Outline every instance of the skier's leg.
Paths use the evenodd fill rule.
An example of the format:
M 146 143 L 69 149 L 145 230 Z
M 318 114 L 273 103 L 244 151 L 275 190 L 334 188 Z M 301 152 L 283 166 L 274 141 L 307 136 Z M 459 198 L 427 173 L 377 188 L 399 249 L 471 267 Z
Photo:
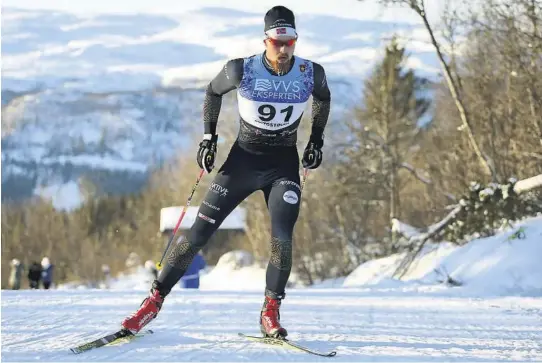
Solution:
M 292 243 L 294 227 L 298 217 L 301 195 L 299 183 L 299 176 L 296 172 L 289 177 L 278 178 L 272 185 L 264 190 L 268 207 L 271 217 L 271 254 L 266 273 L 266 282 L 265 299 L 260 318 L 260 327 L 263 334 L 267 336 L 287 336 L 287 331 L 280 325 L 280 310 L 281 301 L 285 296 L 285 289 L 292 266 Z
M 274 182 L 270 188 L 264 191 L 271 218 L 271 254 L 266 275 L 266 295 L 275 298 L 279 298 L 285 294 L 285 289 L 290 273 L 292 265 L 292 243 L 294 227 L 299 214 L 301 194 L 299 183 L 299 177 L 297 174 L 290 177 L 283 177 Z
M 196 255 L 205 245 L 227 216 L 249 195 L 253 192 L 244 175 L 233 174 L 220 172 L 211 184 L 206 196 L 199 209 L 197 219 L 181 242 L 174 245 L 158 278 L 163 290 L 168 292 L 181 278 Z
M 123 328 L 135 334 L 156 317 L 162 306 L 164 299 L 183 275 L 197 253 L 206 243 L 223 221 L 239 203 L 254 191 L 256 185 L 250 172 L 238 151 L 232 151 L 225 163 L 219 171 L 211 185 L 203 202 L 198 211 L 197 219 L 187 234 L 187 238 L 173 247 L 167 259 L 166 263 L 157 280 L 153 282 L 149 297 L 144 300 L 141 306 L 137 311 L 122 322 Z

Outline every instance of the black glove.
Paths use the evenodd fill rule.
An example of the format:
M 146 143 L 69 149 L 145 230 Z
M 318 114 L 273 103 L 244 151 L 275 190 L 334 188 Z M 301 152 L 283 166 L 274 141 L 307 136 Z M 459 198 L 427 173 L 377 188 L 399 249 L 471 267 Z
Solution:
M 321 149 L 322 149 L 324 142 L 323 138 L 324 138 L 323 134 L 320 136 L 311 135 L 308 143 L 303 154 L 302 163 L 304 168 L 315 169 L 319 167 L 322 161 L 323 154 Z
M 208 173 L 209 173 L 213 170 L 217 151 L 217 144 L 218 134 L 205 134 L 203 139 L 199 145 L 199 149 L 197 155 L 197 159 L 198 165 Z

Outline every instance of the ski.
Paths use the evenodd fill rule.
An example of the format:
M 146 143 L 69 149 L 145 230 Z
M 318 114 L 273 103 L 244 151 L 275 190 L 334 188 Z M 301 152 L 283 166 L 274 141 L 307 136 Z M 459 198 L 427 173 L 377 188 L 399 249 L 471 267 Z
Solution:
M 95 340 L 78 346 L 70 349 L 74 354 L 78 354 L 97 348 L 102 347 L 106 345 L 117 344 L 125 341 L 127 342 L 144 335 L 151 334 L 154 332 L 151 330 L 147 330 L 134 335 L 126 329 L 122 329 L 112 334 L 110 334 Z
M 336 355 L 336 351 L 332 351 L 328 353 L 324 353 L 316 351 L 293 342 L 284 338 L 259 337 L 255 336 L 247 335 L 242 333 L 238 333 L 239 336 L 249 340 L 266 344 L 274 346 L 278 346 L 297 351 L 302 351 L 314 355 L 324 357 L 333 357 Z

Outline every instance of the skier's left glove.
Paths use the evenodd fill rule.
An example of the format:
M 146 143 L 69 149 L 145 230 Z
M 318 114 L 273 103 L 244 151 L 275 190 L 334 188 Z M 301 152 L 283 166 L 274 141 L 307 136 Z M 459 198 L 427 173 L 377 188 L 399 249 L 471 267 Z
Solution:
M 303 154 L 302 163 L 304 168 L 311 169 L 315 169 L 319 167 L 322 161 L 322 155 L 323 157 L 322 149 L 324 142 L 324 138 L 323 134 L 319 135 L 311 134 L 309 141 L 307 145 Z
M 205 134 L 203 139 L 199 145 L 199 149 L 197 155 L 197 159 L 198 165 L 208 173 L 209 173 L 213 170 L 217 151 L 217 146 L 218 134 Z

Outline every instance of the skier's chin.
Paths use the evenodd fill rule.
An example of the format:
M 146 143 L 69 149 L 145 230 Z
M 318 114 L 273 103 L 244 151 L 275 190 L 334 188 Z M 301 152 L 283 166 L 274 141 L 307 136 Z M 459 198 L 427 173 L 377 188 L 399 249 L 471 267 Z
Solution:
M 275 72 L 280 75 L 284 74 L 288 71 L 289 67 L 289 63 L 290 59 L 287 57 L 280 57 L 274 62 L 272 62 L 272 66 Z

